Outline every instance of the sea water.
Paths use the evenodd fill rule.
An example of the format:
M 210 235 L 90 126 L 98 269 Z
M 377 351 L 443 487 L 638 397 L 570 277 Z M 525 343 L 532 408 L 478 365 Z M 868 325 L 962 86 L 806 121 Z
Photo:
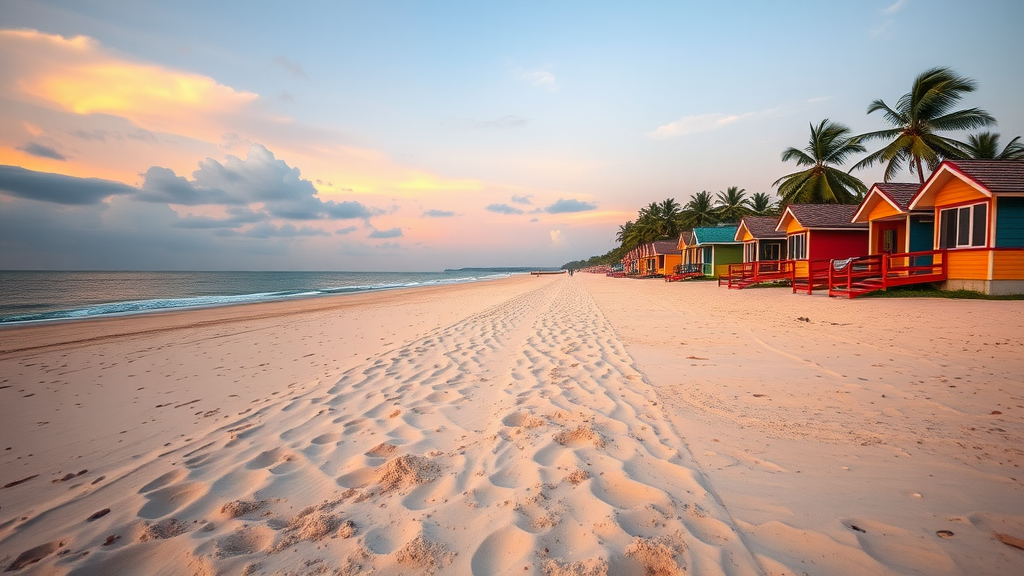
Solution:
M 126 314 L 182 308 L 214 306 L 380 290 L 480 281 L 509 276 L 508 272 L 493 272 L 479 269 L 438 272 L 131 272 L 43 271 L 0 271 L 0 324 L 5 324 Z

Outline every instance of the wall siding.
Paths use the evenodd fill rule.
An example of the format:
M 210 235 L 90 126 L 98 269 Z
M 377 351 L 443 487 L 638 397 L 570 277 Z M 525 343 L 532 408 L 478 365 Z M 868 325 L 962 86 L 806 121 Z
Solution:
M 996 199 L 996 230 L 995 247 L 1004 248 L 1024 248 L 1024 198 L 1001 197 Z
M 808 259 L 812 260 L 835 259 L 843 259 L 853 257 L 868 255 L 868 229 L 836 231 L 828 230 L 810 230 Z
M 965 202 L 986 200 L 989 198 L 976 189 L 960 179 L 953 179 L 939 190 L 934 197 L 934 204 L 936 208 L 940 208 Z
M 998 250 L 994 251 L 993 272 L 993 280 L 1024 280 L 1024 249 L 1017 250 Z
M 896 215 L 902 214 L 903 213 L 896 209 L 885 200 L 880 199 L 868 215 L 868 220 L 872 220 L 872 221 Z
M 948 278 L 953 279 L 984 280 L 988 279 L 988 268 L 989 250 L 951 250 L 947 252 L 948 261 Z

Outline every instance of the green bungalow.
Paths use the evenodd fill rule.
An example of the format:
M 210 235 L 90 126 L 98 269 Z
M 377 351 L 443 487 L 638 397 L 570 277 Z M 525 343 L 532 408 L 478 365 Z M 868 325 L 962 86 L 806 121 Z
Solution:
M 737 226 L 698 227 L 693 229 L 691 237 L 684 250 L 684 267 L 700 268 L 704 276 L 716 278 L 728 275 L 728 265 L 743 262 L 743 243 L 735 240 Z

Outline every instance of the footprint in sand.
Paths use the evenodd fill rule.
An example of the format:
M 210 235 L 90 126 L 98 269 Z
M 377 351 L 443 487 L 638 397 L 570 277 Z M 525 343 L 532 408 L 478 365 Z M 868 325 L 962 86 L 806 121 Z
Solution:
M 5 572 L 12 572 L 38 562 L 47 556 L 55 552 L 66 544 L 62 541 L 53 541 L 32 548 L 19 555 L 11 565 L 6 568 Z
M 138 513 L 139 518 L 150 519 L 157 519 L 178 510 L 206 494 L 208 490 L 208 484 L 199 482 L 186 482 L 157 490 L 146 495 L 148 501 Z

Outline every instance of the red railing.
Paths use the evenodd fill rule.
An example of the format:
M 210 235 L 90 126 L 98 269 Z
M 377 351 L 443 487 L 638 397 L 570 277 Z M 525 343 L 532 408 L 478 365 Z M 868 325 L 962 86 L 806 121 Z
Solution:
M 831 260 L 805 260 L 794 262 L 793 287 L 793 293 L 804 292 L 808 294 L 812 294 L 814 289 L 827 289 L 829 285 L 829 273 L 831 266 Z M 801 275 L 801 271 L 797 270 L 797 262 L 802 262 L 806 263 L 806 275 Z
M 794 269 L 794 260 L 765 260 L 760 261 L 730 264 L 727 277 L 719 278 L 719 285 L 725 282 L 729 288 L 742 288 L 756 283 L 783 280 L 792 280 Z
M 893 286 L 940 281 L 945 280 L 948 274 L 948 261 L 945 250 L 933 250 L 907 253 L 881 254 L 843 260 L 833 260 L 829 268 L 828 287 L 830 296 L 845 295 L 850 298 L 878 290 L 885 290 Z

